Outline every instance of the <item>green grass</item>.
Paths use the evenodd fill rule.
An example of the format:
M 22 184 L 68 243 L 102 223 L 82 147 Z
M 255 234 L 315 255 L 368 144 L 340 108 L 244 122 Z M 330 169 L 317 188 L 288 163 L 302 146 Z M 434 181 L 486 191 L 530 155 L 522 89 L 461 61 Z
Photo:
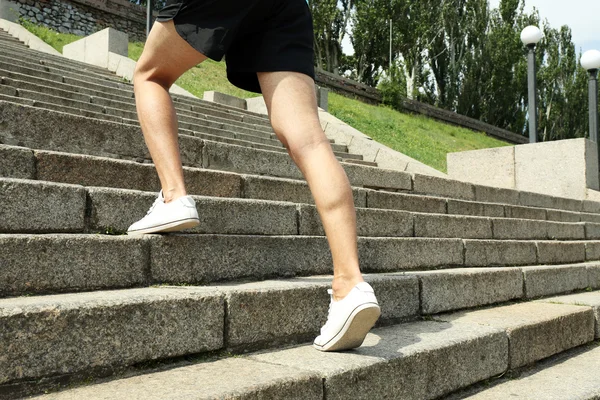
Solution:
M 230 84 L 226 77 L 225 62 L 216 62 L 207 58 L 207 60 L 183 74 L 175 83 L 198 97 L 202 98 L 205 91 L 216 91 L 242 98 L 256 97 L 258 94 L 242 90 Z M 139 42 L 129 43 L 129 57 L 137 61 L 141 55 L 143 48 L 143 43 Z
M 512 145 L 484 134 L 436 121 L 425 116 L 402 113 L 385 106 L 373 106 L 332 93 L 329 94 L 329 112 L 336 117 L 381 143 L 440 171 L 447 172 L 446 153 L 506 146 Z M 243 98 L 255 97 L 257 94 L 241 90 L 230 84 L 226 78 L 225 64 L 207 60 L 185 73 L 176 83 L 198 97 L 202 97 L 204 92 L 212 90 Z M 61 34 L 46 28 L 36 26 L 30 23 L 24 23 L 26 28 L 59 51 L 64 45 L 80 39 L 77 35 Z M 133 42 L 129 44 L 129 57 L 137 61 L 143 52 L 143 43 Z
M 62 53 L 63 47 L 64 46 L 82 38 L 76 35 L 70 34 L 63 34 L 42 26 L 39 26 L 27 21 L 21 21 L 20 24 L 32 33 L 54 48 L 58 51 Z
M 379 142 L 387 146 L 436 169 L 443 172 L 447 172 L 446 153 L 497 147 L 507 146 L 511 144 L 477 132 L 436 121 L 421 115 L 416 115 L 398 112 L 386 106 L 373 106 L 335 94 L 329 93 L 329 110 L 331 114 Z

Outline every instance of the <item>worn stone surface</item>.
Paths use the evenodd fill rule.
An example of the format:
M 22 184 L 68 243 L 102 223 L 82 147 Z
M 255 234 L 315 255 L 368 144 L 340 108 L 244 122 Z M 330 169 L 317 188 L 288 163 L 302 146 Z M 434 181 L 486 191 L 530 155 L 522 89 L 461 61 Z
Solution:
M 589 263 L 587 264 L 588 276 L 588 282 L 589 286 L 593 289 L 600 289 L 600 264 L 594 263 Z
M 487 239 L 492 238 L 492 223 L 489 218 L 485 218 L 465 216 L 438 215 L 426 214 L 415 214 L 415 237 L 462 238 L 468 238 Z
M 570 199 L 571 198 L 556 197 L 542 194 L 523 191 L 519 191 L 519 203 L 524 206 L 535 207 L 541 207 L 545 208 L 579 212 L 583 209 L 582 200 Z
M 600 242 L 596 241 L 592 242 L 585 242 L 586 261 L 596 261 L 600 260 Z
M 583 223 L 585 227 L 585 238 L 587 239 L 596 240 L 600 239 L 600 224 L 585 222 L 587 223 Z
M 594 317 L 591 308 L 556 304 L 532 303 L 518 304 L 482 310 L 453 313 L 434 317 L 436 320 L 449 322 L 453 324 L 483 325 L 504 330 L 509 337 L 510 369 L 521 367 L 569 349 L 589 342 L 594 339 Z
M 0 210 L 0 232 L 7 233 L 39 233 L 82 232 L 84 227 L 84 219 L 86 203 L 85 190 L 79 186 L 41 182 L 26 180 L 0 178 L 0 196 L 3 200 Z
M 322 277 L 299 278 L 287 281 L 268 281 L 220 286 L 220 290 L 225 293 L 227 305 L 227 329 L 226 344 L 228 348 L 257 348 L 289 342 L 308 341 L 313 340 L 326 320 L 329 301 L 327 290 L 331 284 L 332 276 Z M 416 316 L 419 310 L 419 291 L 418 282 L 415 277 L 401 276 L 371 276 L 365 275 L 365 279 L 371 284 L 375 291 L 382 311 L 381 321 L 395 321 Z M 269 312 L 265 313 L 266 308 Z
M 497 187 L 474 185 L 475 193 L 475 200 L 482 202 L 498 203 L 507 204 L 518 204 L 519 196 L 517 191 L 512 189 Z
M 223 235 L 167 235 L 169 236 L 152 236 L 151 266 L 153 279 L 158 282 L 175 283 L 202 283 L 247 278 L 259 279 L 270 277 L 288 277 L 296 275 L 319 274 L 332 273 L 332 262 L 326 239 L 322 237 L 286 236 L 245 236 Z
M 525 297 L 529 299 L 569 292 L 575 290 L 585 289 L 589 284 L 588 271 L 585 265 L 572 265 L 558 266 L 542 266 L 526 267 L 522 268 L 525 284 Z
M 475 190 L 473 185 L 468 183 L 438 177 L 415 174 L 413 180 L 413 191 L 416 193 L 428 194 L 466 200 L 475 200 Z
M 323 396 L 322 379 L 315 373 L 301 371 L 295 368 L 254 361 L 246 358 L 233 358 L 196 364 L 170 370 L 147 374 L 43 396 L 40 399 L 75 400 L 85 398 L 101 400 L 112 400 L 116 398 L 125 398 L 133 400 L 161 400 L 165 399 L 182 400 L 195 399 L 199 400 L 226 399 L 250 399 L 273 400 L 281 399 L 300 400 L 321 400 Z
M 521 298 L 523 294 L 523 277 L 521 271 L 517 268 L 511 268 L 491 269 L 487 268 L 477 269 L 463 269 L 443 271 L 430 271 L 409 273 L 419 277 L 421 289 L 421 300 L 422 314 L 432 314 L 465 308 L 476 307 Z
M 367 204 L 368 208 L 394 209 L 399 210 L 419 212 L 428 212 L 440 214 L 446 214 L 446 200 L 438 198 L 399 193 L 394 193 L 370 190 L 367 193 Z
M 288 203 L 272 202 L 253 200 L 192 196 L 195 200 L 200 220 L 200 225 L 185 232 L 228 234 L 296 235 L 298 231 L 296 219 L 296 206 Z M 88 220 L 88 230 L 95 231 L 113 230 L 118 232 L 126 231 L 130 224 L 143 217 L 156 198 L 156 193 L 151 193 L 118 189 L 96 188 L 88 188 L 90 203 L 90 216 Z
M 581 223 L 574 223 L 552 222 L 545 222 L 548 233 L 548 239 L 563 240 L 586 240 L 586 233 L 585 224 Z
M 586 261 L 586 250 L 584 242 L 567 242 L 545 241 L 537 242 L 538 252 L 538 262 L 541 264 L 547 264 L 570 263 L 582 262 Z
M 463 264 L 463 248 L 461 239 L 414 238 L 413 238 L 358 238 L 360 267 L 365 271 L 380 272 L 408 270 L 420 268 L 427 269 L 437 267 L 449 267 Z
M 548 229 L 545 221 L 526 220 L 522 219 L 509 218 L 507 219 L 492 219 L 493 229 L 493 235 L 494 239 L 525 239 L 529 240 L 534 239 L 548 239 Z
M 147 283 L 148 248 L 144 240 L 122 237 L 79 235 L 0 235 L 0 296 L 63 291 L 90 290 L 94 289 L 127 287 Z
M 534 220 L 546 220 L 546 209 L 540 208 L 528 207 L 505 205 L 505 214 L 507 218 L 527 219 Z
M 5 350 L 0 361 L 0 382 L 5 383 L 16 380 L 82 371 L 92 367 L 127 365 L 142 361 L 219 349 L 223 344 L 224 299 L 213 290 L 200 288 L 190 289 L 145 288 L 106 292 L 98 292 L 0 300 L 0 317 L 2 321 L 3 333 L 0 342 Z
M 93 186 L 120 188 L 157 192 L 161 189 L 158 176 L 153 165 L 107 158 L 45 151 L 35 151 L 38 174 L 38 179 L 43 180 Z M 221 197 L 240 197 L 241 187 L 241 177 L 237 174 L 184 167 L 184 175 L 187 191 L 191 194 Z
M 375 189 L 381 188 L 399 190 L 412 190 L 412 185 L 410 174 L 398 171 L 384 169 L 380 168 L 347 163 L 341 163 L 352 185 Z
M 583 205 L 582 211 L 588 213 L 600 213 L 600 201 L 588 200 L 584 200 L 582 201 Z
M 20 147 L 1 145 L 0 143 L 0 176 L 5 177 L 23 179 L 35 179 L 35 165 L 33 153 L 30 149 Z
M 504 381 L 497 385 L 464 398 L 471 400 L 503 400 L 510 399 L 535 400 L 569 400 L 592 399 L 600 398 L 600 382 L 597 378 L 598 370 L 600 370 L 600 347 L 596 347 L 579 354 L 562 357 L 556 360 L 552 359 L 541 363 L 532 370 L 528 371 L 517 379 Z
M 247 109 L 246 100 L 233 96 L 218 92 L 214 91 L 205 91 L 203 97 L 204 100 L 226 105 L 244 110 Z
M 448 207 L 447 213 L 450 214 L 479 216 L 494 217 L 505 217 L 504 206 L 500 204 L 485 203 L 448 199 L 447 207 Z
M 258 150 L 235 145 L 208 141 L 204 141 L 204 145 L 202 149 L 202 158 L 203 162 L 202 167 L 210 169 L 265 175 L 288 178 L 301 179 L 302 175 L 291 159 L 289 155 L 282 153 L 263 150 Z
M 568 304 L 591 307 L 593 311 L 595 320 L 595 338 L 600 339 L 600 292 L 596 291 L 594 292 L 582 293 L 550 298 L 539 301 L 542 302 L 553 303 Z
M 582 222 L 587 222 L 600 223 L 600 214 L 595 214 L 581 213 L 580 216 Z
M 32 148 L 111 157 L 116 155 L 131 158 L 150 158 L 139 127 L 103 121 L 32 107 L 14 104 L 0 101 L 0 118 L 3 122 L 3 127 L 0 133 L 0 139 L 6 144 L 26 146 Z M 190 163 L 189 152 L 182 152 L 184 162 Z M 201 153 L 194 157 L 200 157 Z
M 357 208 L 356 212 L 358 236 L 393 237 L 412 237 L 414 232 L 413 228 L 414 220 L 413 215 L 407 212 L 391 210 L 381 210 L 375 209 Z M 324 235 L 324 229 L 315 206 L 301 205 L 299 208 L 299 235 Z
M 579 212 L 575 212 L 556 210 L 549 209 L 546 210 L 547 220 L 551 221 L 564 222 L 580 222 L 581 217 Z
M 435 398 L 505 371 L 508 363 L 508 343 L 505 333 L 497 329 L 483 326 L 422 321 L 373 330 L 367 337 L 362 347 L 350 352 L 323 353 L 306 346 L 251 356 L 253 360 L 314 372 L 324 379 L 325 398 L 338 400 L 355 399 L 359 400 L 393 398 L 422 400 Z
M 529 242 L 502 240 L 464 240 L 465 252 L 465 266 L 484 267 L 519 265 L 531 265 L 537 263 L 536 250 L 536 244 L 533 242 Z

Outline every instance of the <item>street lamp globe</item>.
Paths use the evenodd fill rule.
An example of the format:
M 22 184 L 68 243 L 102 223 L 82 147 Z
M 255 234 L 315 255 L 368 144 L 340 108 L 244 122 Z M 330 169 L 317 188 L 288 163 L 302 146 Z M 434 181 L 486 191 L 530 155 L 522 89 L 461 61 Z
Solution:
M 534 26 L 526 26 L 521 33 L 521 39 L 523 43 L 527 46 L 535 46 L 544 36 L 542 32 L 538 27 Z
M 592 70 L 596 70 L 600 69 L 600 51 L 596 50 L 590 50 L 585 52 L 581 58 L 581 64 L 583 68 L 589 71 Z

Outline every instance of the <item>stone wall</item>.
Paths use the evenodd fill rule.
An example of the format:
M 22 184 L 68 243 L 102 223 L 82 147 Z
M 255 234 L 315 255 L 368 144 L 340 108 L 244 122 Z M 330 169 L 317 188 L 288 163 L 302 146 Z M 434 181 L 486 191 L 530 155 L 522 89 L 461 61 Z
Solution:
M 145 41 L 146 17 L 145 8 L 131 3 L 125 0 L 10 0 L 15 4 L 14 8 L 21 18 L 53 29 L 63 33 L 72 33 L 77 35 L 86 36 L 108 27 L 127 33 L 132 41 Z

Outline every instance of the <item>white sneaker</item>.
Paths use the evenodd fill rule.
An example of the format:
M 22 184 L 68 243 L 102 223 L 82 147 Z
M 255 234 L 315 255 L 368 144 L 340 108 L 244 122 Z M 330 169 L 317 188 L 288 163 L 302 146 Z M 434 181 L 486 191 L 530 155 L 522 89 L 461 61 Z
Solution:
M 182 197 L 165 204 L 162 189 L 157 198 L 147 213 L 145 217 L 131 225 L 128 229 L 128 235 L 138 235 L 152 233 L 177 231 L 194 227 L 199 225 L 199 219 L 194 200 L 189 196 Z
M 367 334 L 374 325 L 381 313 L 379 306 L 372 287 L 367 282 L 361 282 L 354 287 L 346 297 L 338 301 L 334 301 L 331 289 L 327 290 L 331 298 L 327 322 L 321 329 L 321 333 L 315 340 L 313 346 L 317 349 L 323 351 L 335 351 L 352 349 L 361 346 Z

